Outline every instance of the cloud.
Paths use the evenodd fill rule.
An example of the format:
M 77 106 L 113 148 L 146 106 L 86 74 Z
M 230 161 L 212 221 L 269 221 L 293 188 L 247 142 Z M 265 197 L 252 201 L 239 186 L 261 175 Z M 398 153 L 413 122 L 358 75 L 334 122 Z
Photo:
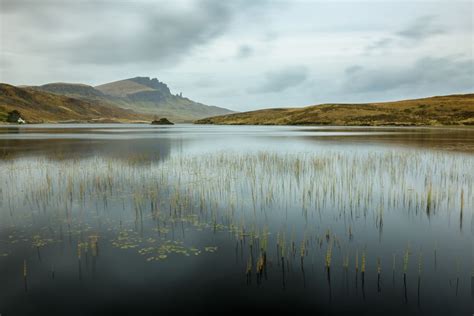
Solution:
M 394 40 L 391 38 L 385 37 L 380 39 L 379 39 L 368 45 L 367 46 L 365 49 L 368 53 L 372 52 L 372 51 L 384 49 L 388 47 L 392 44 Z
M 280 92 L 292 87 L 299 85 L 305 81 L 308 77 L 308 69 L 303 66 L 293 66 L 274 72 L 269 72 L 265 74 L 265 80 L 261 86 L 248 90 L 248 92 L 253 93 L 273 93 Z
M 405 27 L 394 33 L 376 40 L 369 44 L 365 48 L 365 52 L 369 54 L 373 52 L 387 49 L 397 45 L 402 46 L 410 45 L 410 46 L 422 43 L 426 39 L 442 34 L 446 33 L 445 28 L 438 23 L 438 17 L 434 15 L 425 15 L 417 18 L 411 23 Z
M 199 102 L 232 107 L 237 110 L 250 109 L 266 106 L 282 106 L 344 101 L 348 102 L 387 99 L 402 99 L 407 97 L 406 91 L 415 91 L 412 96 L 453 93 L 470 83 L 468 55 L 472 61 L 472 10 L 469 2 L 445 1 L 434 4 L 428 1 L 384 1 L 380 3 L 340 1 L 330 4 L 323 1 L 167 0 L 0 0 L 0 81 L 21 85 L 63 81 L 96 84 L 137 76 L 157 77 L 174 89 Z M 427 63 L 432 68 L 431 72 L 415 64 L 428 55 Z M 439 58 L 441 56 L 465 56 L 465 58 Z M 305 67 L 284 67 L 298 64 Z M 414 74 L 418 70 L 426 76 Z M 347 91 L 339 90 L 343 84 Z M 443 73 L 450 74 L 442 80 Z
M 424 57 L 419 59 L 413 64 L 405 67 L 379 68 L 363 68 L 358 65 L 353 66 L 346 69 L 346 79 L 342 91 L 352 93 L 385 92 L 395 90 L 409 91 L 418 90 L 422 90 L 427 87 L 433 90 L 439 89 L 439 91 L 449 90 L 454 91 L 459 90 L 472 89 L 472 82 L 474 82 L 473 59 L 449 57 L 436 58 L 430 57 Z M 347 70 L 352 68 L 352 72 Z
M 445 33 L 445 29 L 437 23 L 437 16 L 429 15 L 418 17 L 413 23 L 396 33 L 399 37 L 415 41 L 419 41 L 424 40 L 430 37 Z
M 25 38 L 21 47 L 17 38 L 10 34 L 5 40 L 19 46 L 17 51 L 32 51 L 41 56 L 55 56 L 66 62 L 100 65 L 109 65 L 129 63 L 165 62 L 175 62 L 200 45 L 206 44 L 224 33 L 236 15 L 257 6 L 244 0 L 230 1 L 196 0 L 190 1 L 163 1 L 158 3 L 151 1 L 140 1 L 138 6 L 128 2 L 114 2 L 105 0 L 95 1 L 41 1 L 41 7 L 39 1 L 1 0 L 5 15 L 19 26 L 20 36 Z
M 239 59 L 244 59 L 250 57 L 254 52 L 253 48 L 251 46 L 247 45 L 241 45 L 239 48 L 237 53 L 236 56 Z
M 362 66 L 358 65 L 354 65 L 352 66 L 351 66 L 345 69 L 345 73 L 348 74 L 353 74 L 357 72 L 362 70 L 363 68 Z

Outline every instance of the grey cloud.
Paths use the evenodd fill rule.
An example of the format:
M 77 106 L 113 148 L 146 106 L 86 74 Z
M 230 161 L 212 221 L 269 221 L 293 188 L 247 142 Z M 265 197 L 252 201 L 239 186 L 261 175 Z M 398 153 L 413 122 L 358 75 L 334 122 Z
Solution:
M 196 9 L 191 12 L 174 11 L 168 12 L 162 10 L 156 11 L 152 9 L 149 13 L 142 13 L 142 20 L 136 34 L 131 33 L 111 35 L 109 31 L 96 33 L 91 35 L 88 34 L 76 43 L 76 48 L 87 47 L 83 54 L 74 54 L 73 58 L 80 62 L 97 63 L 95 62 L 108 63 L 162 61 L 175 60 L 197 45 L 202 44 L 221 34 L 227 25 L 232 11 L 227 4 L 220 2 L 200 1 Z
M 386 37 L 375 41 L 367 46 L 366 49 L 367 52 L 371 52 L 371 51 L 383 49 L 389 46 L 393 43 L 393 39 L 391 38 Z
M 132 63 L 160 62 L 164 63 L 177 61 L 199 45 L 205 44 L 224 33 L 235 15 L 251 9 L 256 6 L 243 0 L 227 1 L 198 0 L 183 2 L 163 1 L 159 2 L 141 1 L 139 5 L 124 1 L 48 1 L 1 0 L 3 14 L 17 21 L 26 39 L 20 50 L 34 52 L 38 55 L 54 56 L 67 62 L 101 65 Z M 12 38 L 11 41 L 19 45 L 16 39 Z
M 400 68 L 388 68 L 384 69 L 366 68 L 357 68 L 357 71 L 349 72 L 346 71 L 347 76 L 342 90 L 345 92 L 362 93 L 371 92 L 385 92 L 395 90 L 401 90 L 409 92 L 415 89 L 422 89 L 427 88 L 442 91 L 447 89 L 453 91 L 459 90 L 472 89 L 472 82 L 474 82 L 474 71 L 472 59 L 448 57 L 439 58 L 425 57 L 417 60 L 413 65 Z
M 425 15 L 418 18 L 404 28 L 387 37 L 380 38 L 374 41 L 365 47 L 365 52 L 369 54 L 375 51 L 378 51 L 398 45 L 413 45 L 421 42 L 431 37 L 445 33 L 446 31 L 438 22 L 438 17 L 433 15 Z
M 405 28 L 396 33 L 399 36 L 403 38 L 419 41 L 437 35 L 445 33 L 445 31 L 441 25 L 437 24 L 437 17 L 432 15 L 423 16 L 418 18 L 411 24 Z
M 345 73 L 348 74 L 352 74 L 357 72 L 363 69 L 363 67 L 359 65 L 355 65 L 351 66 L 345 69 Z
M 264 35 L 262 39 L 262 41 L 267 42 L 275 41 L 279 36 L 277 32 L 273 31 L 267 31 Z
M 304 82 L 308 77 L 308 69 L 303 66 L 296 66 L 287 68 L 274 72 L 269 72 L 265 74 L 265 80 L 261 86 L 247 90 L 252 93 L 271 93 L 280 92 L 292 87 L 296 86 Z
M 458 91 L 458 87 L 472 85 L 468 56 L 472 59 L 470 40 L 472 21 L 469 4 L 455 5 L 450 2 L 445 5 L 405 4 L 382 5 L 382 12 L 371 3 L 361 2 L 354 4 L 339 2 L 327 9 L 316 3 L 300 1 L 193 0 L 0 0 L 0 81 L 18 84 L 38 84 L 57 81 L 69 81 L 96 84 L 137 75 L 158 77 L 197 101 L 224 106 L 230 103 L 251 108 L 267 105 L 307 104 L 340 100 L 357 101 L 407 97 L 404 91 L 411 90 L 417 95 Z M 423 56 L 440 56 L 439 48 L 447 34 L 439 36 L 443 31 L 460 39 L 458 44 L 443 47 L 443 54 L 465 54 L 466 59 L 432 58 L 424 61 L 432 70 L 423 69 L 423 60 L 416 66 L 412 62 Z M 370 58 L 350 49 L 341 52 L 340 42 L 350 48 L 371 34 L 381 34 L 367 41 Z M 318 69 L 318 74 L 303 68 L 293 70 L 284 65 L 305 65 L 310 69 Z M 275 65 L 275 71 L 267 73 L 269 65 Z M 349 88 L 353 91 L 375 91 L 350 94 Z M 346 91 L 339 91 L 341 85 L 345 85 Z M 361 38 L 346 38 L 355 34 Z M 342 68 L 353 63 L 355 67 Z M 318 82 L 312 82 L 319 75 Z
M 236 57 L 240 59 L 244 59 L 250 57 L 253 53 L 254 51 L 252 47 L 248 45 L 241 45 L 238 50 Z
M 217 82 L 216 79 L 210 76 L 204 76 L 192 82 L 193 86 L 201 88 L 211 88 L 215 86 L 216 86 Z
M 39 5 L 39 1 L 13 0 L 1 0 L 0 3 L 0 8 L 3 13 L 12 13 L 17 12 L 33 7 L 40 7 Z M 43 1 L 44 5 L 46 6 L 50 3 L 52 2 L 48 1 Z

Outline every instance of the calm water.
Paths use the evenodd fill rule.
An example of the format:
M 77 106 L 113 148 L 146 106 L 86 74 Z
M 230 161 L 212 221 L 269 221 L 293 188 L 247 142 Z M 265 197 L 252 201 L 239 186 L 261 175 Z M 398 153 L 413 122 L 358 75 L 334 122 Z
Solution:
M 77 315 L 179 313 L 199 314 L 261 311 L 316 312 L 323 314 L 410 314 L 471 315 L 473 311 L 474 283 L 473 215 L 474 203 L 474 128 L 376 128 L 209 126 L 177 125 L 169 127 L 109 124 L 105 125 L 64 125 L 0 126 L 0 315 L 40 314 Z

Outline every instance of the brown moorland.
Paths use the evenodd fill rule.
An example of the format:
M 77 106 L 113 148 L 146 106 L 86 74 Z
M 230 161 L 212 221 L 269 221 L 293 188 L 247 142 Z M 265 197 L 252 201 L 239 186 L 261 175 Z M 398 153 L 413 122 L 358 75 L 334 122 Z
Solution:
M 474 125 L 474 94 L 462 94 L 456 95 L 438 96 L 418 99 L 389 102 L 358 104 L 326 104 L 316 105 L 300 108 L 280 108 L 268 109 L 218 116 L 197 120 L 196 124 L 254 125 L 325 125 L 348 126 L 429 126 L 456 125 Z
M 30 123 L 74 122 L 147 122 L 151 121 L 151 115 L 141 114 L 100 101 L 80 99 L 46 92 L 31 88 L 25 87 L 21 88 L 6 84 L 0 84 L 0 121 L 5 121 L 8 113 L 14 110 L 18 110 L 26 121 Z

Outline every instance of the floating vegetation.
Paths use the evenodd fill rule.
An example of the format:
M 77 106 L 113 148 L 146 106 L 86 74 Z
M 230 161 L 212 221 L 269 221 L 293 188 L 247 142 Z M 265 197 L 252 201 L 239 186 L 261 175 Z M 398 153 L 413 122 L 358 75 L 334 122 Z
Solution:
M 26 278 L 27 276 L 27 265 L 26 260 L 24 260 L 23 265 L 23 277 Z
M 122 249 L 130 249 L 137 248 L 142 240 L 138 235 L 139 234 L 131 229 L 127 230 L 123 230 L 119 232 L 117 238 L 111 240 L 113 246 Z
M 186 256 L 190 256 L 191 254 L 198 255 L 202 252 L 200 250 L 192 247 L 185 247 L 182 242 L 168 240 L 163 242 L 163 243 L 156 247 L 149 247 L 138 250 L 138 253 L 147 257 L 146 260 L 151 261 L 155 260 L 156 261 L 167 259 L 169 255 L 173 254 L 177 254 Z
M 209 247 L 204 247 L 204 249 L 206 252 L 210 252 L 212 253 L 216 251 L 217 251 L 218 247 L 216 246 L 207 246 Z

